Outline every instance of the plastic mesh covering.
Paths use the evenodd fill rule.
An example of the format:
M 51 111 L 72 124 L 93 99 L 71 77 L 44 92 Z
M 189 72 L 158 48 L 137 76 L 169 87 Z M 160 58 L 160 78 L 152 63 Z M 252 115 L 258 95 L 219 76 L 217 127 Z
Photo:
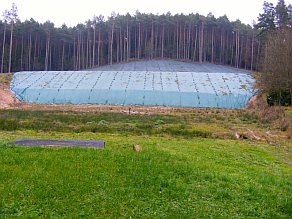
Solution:
M 90 71 L 140 71 L 161 72 L 186 72 L 219 73 L 249 73 L 248 71 L 231 67 L 213 64 L 207 63 L 200 64 L 198 63 L 167 60 L 151 60 L 149 61 L 141 61 L 133 62 L 118 64 L 110 66 L 105 66 L 93 69 L 90 69 Z
M 160 106 L 185 107 L 235 108 L 241 108 L 245 107 L 250 98 L 257 92 L 252 89 L 255 81 L 252 76 L 243 71 L 241 73 L 237 70 L 229 67 L 207 64 L 202 64 L 175 62 L 167 61 L 165 62 L 153 61 L 151 67 L 158 69 L 153 71 L 147 69 L 147 71 L 141 70 L 150 63 L 148 62 L 139 62 L 100 68 L 95 71 L 70 71 L 66 72 L 62 71 L 56 72 L 51 71 L 29 72 L 19 72 L 14 74 L 11 84 L 11 90 L 17 99 L 30 103 L 49 104 L 88 104 L 111 105 L 137 105 Z M 182 66 L 186 64 L 185 71 L 174 71 L 164 72 L 161 70 L 182 70 Z M 133 65 L 136 66 L 135 71 L 130 71 L 127 69 L 133 69 Z M 196 70 L 196 64 L 202 71 Z M 138 69 L 136 65 L 141 65 Z

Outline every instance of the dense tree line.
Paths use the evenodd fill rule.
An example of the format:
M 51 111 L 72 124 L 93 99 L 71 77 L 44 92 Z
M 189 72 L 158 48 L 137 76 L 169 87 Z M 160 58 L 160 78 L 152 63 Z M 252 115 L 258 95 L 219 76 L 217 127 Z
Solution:
M 260 31 L 259 36 L 262 42 L 262 53 L 260 61 L 259 70 L 261 73 L 260 82 L 261 80 L 261 91 L 267 94 L 268 103 L 271 105 L 275 104 L 284 105 L 292 105 L 292 9 L 291 4 L 287 6 L 283 0 L 279 0 L 276 6 L 267 2 L 264 3 L 264 13 L 260 14 L 258 24 L 254 26 Z
M 207 17 L 199 14 L 191 14 L 187 15 L 181 14 L 172 15 L 169 13 L 161 15 L 145 14 L 137 11 L 135 15 L 121 15 L 113 13 L 107 20 L 101 15 L 69 28 L 65 24 L 57 29 L 52 22 L 39 23 L 33 19 L 22 22 L 18 20 L 15 12 L 7 12 L 0 24 L 0 43 L 2 50 L 1 72 L 32 70 L 77 70 L 115 63 L 146 59 L 163 59 L 167 58 L 198 62 L 207 62 L 230 65 L 239 68 L 256 69 L 261 48 L 259 40 L 256 36 L 256 30 L 249 25 L 245 25 L 238 20 L 232 22 L 225 16 L 216 18 L 210 13 Z

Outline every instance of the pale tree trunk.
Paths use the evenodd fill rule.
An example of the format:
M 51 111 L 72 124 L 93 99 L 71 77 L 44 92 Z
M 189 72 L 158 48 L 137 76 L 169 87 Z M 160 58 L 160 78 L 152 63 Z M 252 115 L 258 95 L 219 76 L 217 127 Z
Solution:
M 125 32 L 124 33 L 124 47 L 123 52 L 124 60 L 123 58 L 124 62 L 127 60 L 127 52 L 126 54 L 127 48 L 127 43 L 126 45 L 127 41 L 126 36 L 127 36 Z
M 112 25 L 111 37 L 111 41 L 110 50 L 111 54 L 110 61 L 110 65 L 114 64 L 113 63 L 113 41 L 114 27 L 114 21 Z
M 254 51 L 254 28 L 253 31 L 252 42 L 252 46 L 251 59 L 251 71 L 253 71 L 253 65 Z
M 147 26 L 145 29 L 145 38 L 144 42 L 145 54 L 145 58 L 149 59 L 149 56 L 151 58 L 149 51 L 147 49 Z
M 211 38 L 212 44 L 212 58 L 211 62 L 213 65 L 214 59 L 214 28 L 213 26 L 212 33 L 212 40 Z
M 182 30 L 181 25 L 180 23 L 179 34 L 179 48 L 178 59 L 181 59 L 182 53 L 181 55 L 182 47 Z
M 120 45 L 119 43 L 120 47 L 120 60 L 122 63 L 123 59 L 123 46 L 122 35 L 121 26 L 120 29 L 120 38 L 119 36 L 120 40 Z
M 3 43 L 2 56 L 1 69 L 1 73 L 3 73 L 3 65 L 4 59 L 5 45 L 5 41 L 6 27 L 6 22 L 5 20 L 4 27 L 4 32 Z
M 196 58 L 197 42 L 198 38 L 198 28 L 196 24 L 196 29 L 195 42 L 194 50 L 193 61 L 194 62 Z
M 78 62 L 78 66 L 77 70 L 80 70 L 81 68 L 81 31 L 78 31 L 78 42 L 77 53 L 78 61 L 77 64 Z
M 67 62 L 70 63 L 71 54 L 71 50 L 70 43 L 68 43 L 68 51 Z
M 257 63 L 256 61 L 258 67 L 259 62 L 258 64 L 259 61 L 260 53 L 261 44 L 259 40 L 258 46 L 257 57 Z
M 37 34 L 35 38 L 34 51 L 33 65 L 33 69 L 31 70 L 35 70 L 36 62 L 36 58 L 37 44 Z
M 92 47 L 92 41 L 90 36 L 89 43 L 89 63 L 88 67 L 91 67 L 92 65 L 92 55 L 91 57 L 92 51 L 91 53 Z
M 239 51 L 238 44 L 238 35 L 237 37 L 238 32 L 236 30 L 235 35 L 235 41 L 236 47 L 235 54 L 236 52 L 235 57 L 235 67 L 238 68 L 238 49 Z
M 230 63 L 231 67 L 233 63 L 234 46 L 234 34 L 232 34 L 232 43 L 230 47 L 232 50 L 231 58 Z
M 240 48 L 240 44 L 239 31 L 236 31 L 236 61 L 235 65 L 236 63 L 236 68 L 239 68 L 239 60 Z
M 49 64 L 50 62 L 49 66 L 49 70 L 51 71 L 52 63 L 52 51 L 50 46 L 49 50 L 50 54 L 49 58 L 50 57 L 49 61 L 50 60 L 50 61 Z
M 183 44 L 183 51 L 184 49 L 183 53 L 183 57 L 185 61 L 186 57 L 186 25 L 185 23 L 184 29 Z
M 32 47 L 31 34 L 29 36 L 29 44 L 28 59 L 28 70 L 30 71 L 31 70 L 30 65 L 31 67 L 31 53 Z
M 74 68 L 73 68 L 75 72 L 76 68 L 76 47 L 75 43 L 76 45 L 75 33 L 74 31 L 73 49 L 73 64 Z
M 85 64 L 86 68 L 88 68 L 89 64 L 89 39 L 90 41 L 89 36 L 89 29 L 88 27 L 87 35 L 86 50 L 86 66 Z
M 134 55 L 136 60 L 137 58 L 137 28 L 135 25 L 135 32 L 134 30 L 135 36 L 134 44 L 135 42 L 134 50 L 135 48 Z
M 189 28 L 188 40 L 187 53 L 187 59 L 190 60 L 190 52 L 191 38 L 191 25 L 190 23 Z
M 120 42 L 119 37 L 119 33 L 117 29 L 116 33 L 116 37 L 117 49 L 117 53 L 116 51 L 117 55 L 116 60 L 118 64 L 119 62 L 119 56 L 120 50 L 119 52 L 120 47 L 119 42 Z
M 129 62 L 129 57 L 130 59 L 129 54 L 129 40 L 130 42 L 129 36 L 129 32 L 128 21 L 127 24 L 127 62 Z
M 20 69 L 22 72 L 23 62 L 23 53 L 24 47 L 23 49 L 24 45 L 23 38 L 23 33 L 22 36 L 22 43 L 21 52 L 21 56 Z
M 45 63 L 45 71 L 49 70 L 48 69 L 48 65 L 49 55 L 49 50 L 50 46 L 49 48 L 50 40 L 50 32 L 49 32 L 47 37 L 46 44 L 46 48 Z
M 85 64 L 85 50 L 84 46 L 85 48 L 84 41 L 84 37 L 81 31 L 81 39 L 80 37 L 81 41 L 81 58 L 82 62 L 81 63 L 82 65 L 80 69 L 84 69 L 86 65 Z
M 243 45 L 243 40 L 238 40 L 242 43 L 239 44 L 240 48 L 239 60 L 238 67 L 239 69 L 242 64 L 242 58 L 243 54 L 242 56 L 243 52 L 243 48 L 244 44 Z
M 9 64 L 8 73 L 12 72 L 11 71 L 11 59 L 12 49 L 12 45 L 13 41 L 12 43 L 13 37 L 13 26 L 14 22 L 12 20 L 11 25 L 11 33 L 10 44 L 9 59 Z
M 154 53 L 153 55 L 154 49 L 154 26 L 152 21 L 151 39 L 151 59 L 155 58 L 154 57 Z M 145 34 L 145 39 L 147 36 L 147 34 Z
M 154 58 L 157 58 L 157 54 L 158 40 L 158 25 L 156 29 L 155 40 L 155 51 L 153 52 L 155 52 L 154 56 L 156 57 Z
M 100 66 L 100 42 L 101 44 L 100 37 L 100 28 L 99 26 L 99 31 L 98 44 L 98 66 Z
M 249 43 L 248 36 L 247 34 L 246 41 L 246 45 L 245 52 L 246 50 L 245 55 L 245 69 L 247 69 L 247 63 L 248 49 L 248 43 L 249 45 L 248 41 Z
M 202 62 L 203 58 L 203 48 L 204 32 L 204 21 L 202 21 L 201 29 L 200 34 L 199 50 L 199 63 L 202 64 L 203 60 Z
M 140 25 L 141 26 L 139 22 L 139 27 L 138 40 L 138 57 L 137 57 L 139 61 L 140 57 L 141 45 L 141 29 Z
M 162 47 L 161 51 L 162 49 L 161 53 L 162 52 L 161 56 L 163 60 L 164 56 L 164 25 L 163 23 L 162 37 L 162 41 L 161 44 L 162 42 L 162 46 L 161 49 Z
M 63 42 L 62 56 L 62 62 L 61 71 L 63 71 L 64 67 L 64 55 L 65 51 L 64 46 L 65 42 Z
M 178 22 L 177 24 L 177 32 L 176 30 L 177 36 L 177 43 L 176 41 L 177 47 L 177 59 L 179 59 L 179 37 L 178 26 Z
M 94 26 L 94 36 L 92 37 L 94 37 L 93 41 L 93 45 L 92 58 L 92 68 L 94 68 L 95 62 L 95 50 L 96 36 L 96 26 Z
M 222 64 L 222 60 L 223 46 L 223 31 L 221 28 L 221 32 L 220 45 L 220 64 Z
M 17 8 L 14 2 L 12 5 L 12 7 L 10 13 L 7 14 L 11 16 L 10 18 L 11 20 L 11 35 L 10 44 L 9 59 L 9 64 L 8 73 L 12 72 L 11 71 L 11 58 L 12 52 L 13 36 L 13 30 L 14 22 L 16 21 L 17 15 Z M 6 10 L 5 13 L 7 12 Z M 6 17 L 5 18 L 6 20 Z

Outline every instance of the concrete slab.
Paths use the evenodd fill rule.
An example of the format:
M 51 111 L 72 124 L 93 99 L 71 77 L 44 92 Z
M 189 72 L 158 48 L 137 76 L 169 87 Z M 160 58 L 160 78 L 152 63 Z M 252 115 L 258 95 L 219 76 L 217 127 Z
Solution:
M 104 148 L 105 146 L 105 141 L 101 140 L 61 140 L 41 139 L 20 139 L 10 143 L 10 145 L 23 146 L 29 146 L 56 147 L 80 147 L 84 148 L 85 147 L 100 148 Z

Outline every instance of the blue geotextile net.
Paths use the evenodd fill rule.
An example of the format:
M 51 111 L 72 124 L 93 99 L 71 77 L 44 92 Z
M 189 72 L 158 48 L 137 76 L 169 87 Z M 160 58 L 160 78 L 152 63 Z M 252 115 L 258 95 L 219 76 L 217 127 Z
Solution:
M 217 73 L 207 72 L 192 72 L 188 71 L 182 72 L 137 71 L 126 71 L 121 70 L 117 71 L 101 70 L 97 71 L 59 71 L 19 72 L 14 74 L 10 86 L 11 90 L 15 97 L 21 101 L 30 103 L 49 104 L 88 104 L 111 105 L 136 105 L 159 106 L 184 107 L 234 108 L 241 108 L 245 107 L 250 98 L 254 96 L 256 92 L 253 88 L 255 81 L 251 75 L 246 73 L 236 73 L 224 72 Z

